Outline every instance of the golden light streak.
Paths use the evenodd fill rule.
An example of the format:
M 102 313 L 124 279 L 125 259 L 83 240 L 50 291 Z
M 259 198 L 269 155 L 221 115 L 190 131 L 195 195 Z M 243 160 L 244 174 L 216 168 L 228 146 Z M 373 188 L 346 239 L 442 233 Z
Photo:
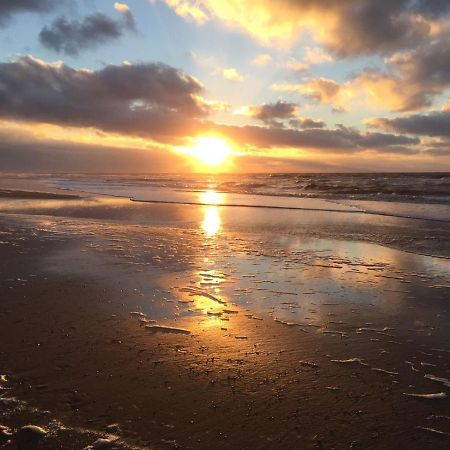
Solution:
M 210 238 L 215 236 L 219 232 L 221 228 L 221 219 L 218 208 L 217 206 L 206 206 L 205 211 L 204 218 L 202 224 L 202 228 L 206 236 Z

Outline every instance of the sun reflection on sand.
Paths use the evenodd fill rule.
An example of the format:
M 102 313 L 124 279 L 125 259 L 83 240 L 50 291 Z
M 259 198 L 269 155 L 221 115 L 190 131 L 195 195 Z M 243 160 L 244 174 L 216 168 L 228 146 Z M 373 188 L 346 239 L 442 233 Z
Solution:
M 213 190 L 207 190 L 209 191 L 200 192 L 199 197 L 200 203 L 206 205 L 204 209 L 204 217 L 201 226 L 203 230 L 207 237 L 213 237 L 220 231 L 222 222 L 219 211 L 218 205 L 222 204 L 223 198 L 223 194 L 217 192 Z
M 176 291 L 179 303 L 188 307 L 187 312 L 191 319 L 186 318 L 190 324 L 185 326 L 191 330 L 212 329 L 219 329 L 227 327 L 229 316 L 235 308 L 230 305 L 228 296 L 224 294 L 224 290 L 222 285 L 228 282 L 228 276 L 221 271 L 204 267 L 191 273 L 190 277 L 191 281 L 188 285 L 177 287 Z M 209 265 L 215 263 L 208 258 L 203 261 Z M 196 315 L 193 322 L 192 320 L 192 314 Z
M 205 211 L 204 218 L 202 224 L 202 228 L 207 237 L 212 237 L 216 235 L 220 231 L 221 225 L 221 219 L 218 208 L 217 206 L 206 206 Z

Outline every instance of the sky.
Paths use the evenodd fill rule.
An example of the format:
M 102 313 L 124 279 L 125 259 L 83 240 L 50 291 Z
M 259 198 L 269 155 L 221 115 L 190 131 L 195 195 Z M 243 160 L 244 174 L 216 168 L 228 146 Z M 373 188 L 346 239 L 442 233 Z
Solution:
M 0 0 L 0 172 L 181 172 L 315 172 L 450 171 L 450 0 L 129 0 L 123 3 L 109 0 Z

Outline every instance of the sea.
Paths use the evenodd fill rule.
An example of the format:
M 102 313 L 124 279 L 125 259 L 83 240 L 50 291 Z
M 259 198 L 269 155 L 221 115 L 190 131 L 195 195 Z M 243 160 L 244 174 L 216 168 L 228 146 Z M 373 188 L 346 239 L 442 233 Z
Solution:
M 440 173 L 320 173 L 311 174 L 291 173 L 261 174 L 125 174 L 44 174 L 32 176 L 60 189 L 129 198 L 134 201 L 188 204 L 206 204 L 268 208 L 307 209 L 366 213 L 446 222 L 450 222 L 450 172 Z M 24 174 L 20 177 L 31 177 Z

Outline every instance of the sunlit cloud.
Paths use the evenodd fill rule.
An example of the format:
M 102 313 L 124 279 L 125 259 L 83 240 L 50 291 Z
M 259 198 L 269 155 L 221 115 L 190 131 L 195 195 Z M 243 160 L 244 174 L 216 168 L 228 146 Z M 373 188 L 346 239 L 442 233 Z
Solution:
M 50 142 L 70 148 L 76 145 L 138 150 L 156 152 L 160 161 L 164 161 L 162 151 L 177 158 L 192 170 L 210 170 L 214 165 L 223 172 L 231 148 L 239 148 L 240 157 L 245 158 L 249 151 L 257 151 L 265 157 L 288 158 L 307 154 L 311 161 L 320 158 L 320 154 L 342 155 L 369 152 L 381 154 L 410 155 L 416 154 L 420 139 L 386 133 L 362 133 L 356 129 L 340 126 L 328 129 L 322 121 L 299 117 L 298 104 L 282 101 L 247 106 L 248 116 L 260 122 L 265 126 L 240 126 L 215 123 L 208 119 L 210 112 L 227 106 L 203 100 L 203 87 L 199 81 L 182 72 L 162 64 L 145 64 L 109 66 L 99 70 L 72 69 L 62 62 L 48 63 L 29 56 L 12 62 L 0 64 L 1 93 L 4 102 L 0 110 L 0 116 L 14 124 L 6 133 L 12 139 L 22 127 L 28 126 L 32 135 L 15 141 L 30 142 L 34 139 L 46 143 L 46 148 L 55 148 Z M 336 93 L 330 88 L 317 100 L 336 103 Z M 24 89 L 15 93 L 11 84 L 19 78 Z M 37 103 L 37 93 L 46 97 L 46 104 Z M 21 144 L 21 150 L 27 154 L 33 146 Z M 179 147 L 188 148 L 186 152 L 176 152 Z M 246 164 L 240 162 L 239 167 L 242 171 Z M 312 90 L 302 91 L 312 96 Z M 207 136 L 222 136 L 219 140 Z M 195 159 L 203 164 L 192 164 Z M 231 164 L 228 169 L 237 170 Z
M 244 80 L 244 77 L 238 73 L 237 69 L 233 68 L 227 68 L 222 71 L 224 79 L 228 81 L 239 82 Z
M 402 112 L 419 110 L 431 106 L 434 100 L 450 86 L 450 38 L 447 38 L 422 45 L 413 50 L 396 53 L 386 59 L 387 70 L 366 70 L 356 77 L 356 81 L 374 102 L 380 104 L 384 103 L 388 109 Z
M 313 47 L 305 47 L 305 54 L 304 58 L 307 64 L 316 65 L 325 63 L 329 63 L 333 61 L 333 57 L 322 49 L 317 47 L 311 48 Z
M 123 15 L 124 19 L 125 19 L 125 23 L 128 28 L 134 30 L 136 27 L 134 16 L 131 10 L 128 5 L 129 4 L 119 2 L 115 2 L 114 5 L 114 9 Z
M 414 83 L 409 83 L 395 75 L 391 75 L 377 71 L 371 71 L 367 70 L 359 74 L 354 83 L 363 91 L 367 98 L 369 106 L 401 112 L 423 108 L 429 101 L 426 96 L 426 94 L 422 87 Z
M 206 22 L 209 18 L 207 13 L 199 7 L 188 0 L 166 0 L 166 2 L 176 13 L 182 17 L 196 22 L 201 24 Z
M 166 0 L 167 4 L 179 15 L 201 24 L 213 19 L 218 19 L 230 27 L 241 29 L 264 44 L 270 46 L 289 46 L 298 40 L 302 33 L 309 32 L 320 42 L 334 52 L 342 56 L 392 51 L 396 49 L 410 47 L 427 38 L 434 37 L 442 30 L 442 17 L 449 12 L 450 7 L 447 3 L 424 0 L 407 1 L 363 0 L 295 0 L 230 0 L 226 1 L 212 0 Z
M 272 61 L 272 57 L 268 54 L 260 54 L 254 58 L 251 62 L 251 64 L 258 67 L 262 67 L 267 65 L 268 64 Z
M 333 80 L 322 78 L 309 78 L 303 83 L 298 83 L 294 84 L 290 83 L 280 83 L 272 85 L 272 90 L 279 92 L 291 92 L 303 95 L 318 103 L 332 106 L 335 111 L 347 111 L 350 107 L 350 102 L 356 95 L 355 90 L 351 83 L 339 83 Z
M 304 72 L 309 70 L 310 69 L 310 65 L 304 62 L 291 57 L 287 62 L 286 64 L 286 68 L 294 72 Z

